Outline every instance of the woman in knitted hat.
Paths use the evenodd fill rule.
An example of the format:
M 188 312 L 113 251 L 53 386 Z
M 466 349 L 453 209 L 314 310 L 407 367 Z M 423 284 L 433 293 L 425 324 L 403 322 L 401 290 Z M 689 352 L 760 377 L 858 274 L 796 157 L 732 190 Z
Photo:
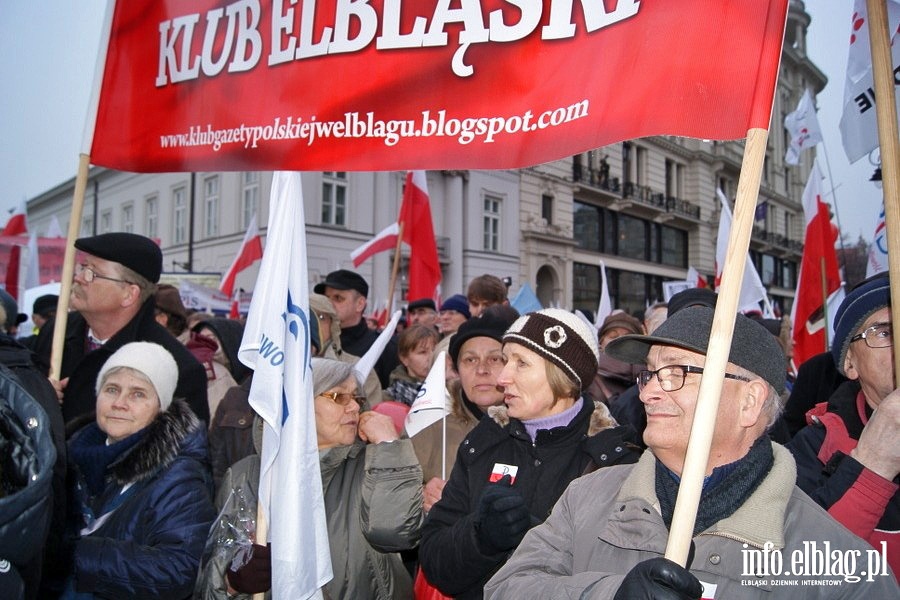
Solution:
M 74 433 L 69 445 L 69 457 L 73 465 L 74 485 L 69 526 L 72 562 L 63 597 L 156 598 L 184 598 L 191 593 L 206 536 L 215 515 L 211 494 L 205 428 L 184 401 L 173 398 L 179 372 L 173 356 L 161 346 L 150 342 L 133 342 L 120 347 L 102 366 L 96 384 L 96 420 Z
M 633 430 L 617 427 L 604 405 L 585 400 L 581 394 L 596 373 L 599 352 L 595 330 L 576 315 L 559 309 L 546 309 L 517 318 L 504 335 L 502 353 L 505 365 L 498 375 L 498 384 L 503 391 L 504 405 L 489 409 L 459 447 L 455 465 L 440 499 L 432 508 L 424 526 L 419 556 L 427 580 L 443 593 L 458 598 L 482 598 L 483 585 L 506 560 L 530 527 L 542 522 L 569 483 L 586 472 L 604 466 L 635 461 Z

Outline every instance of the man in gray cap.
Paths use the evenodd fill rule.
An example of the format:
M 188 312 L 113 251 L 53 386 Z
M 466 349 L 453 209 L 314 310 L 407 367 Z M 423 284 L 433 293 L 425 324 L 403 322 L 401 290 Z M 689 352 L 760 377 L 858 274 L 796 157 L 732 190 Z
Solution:
M 326 296 L 331 301 L 340 324 L 341 331 L 340 338 L 342 348 L 351 354 L 360 357 L 364 356 L 380 335 L 374 330 L 369 329 L 363 315 L 365 311 L 369 286 L 363 277 L 352 271 L 341 269 L 329 273 L 324 281 L 315 285 L 314 292 Z M 390 374 L 399 364 L 399 359 L 396 340 L 390 340 L 373 367 L 383 389 L 390 385 Z
M 209 422 L 205 370 L 189 351 L 154 319 L 154 302 L 153 298 L 162 268 L 162 254 L 157 244 L 150 239 L 136 234 L 116 232 L 75 240 L 75 246 L 82 254 L 76 267 L 70 299 L 72 313 L 68 315 L 60 377 L 60 381 L 52 381 L 62 402 L 63 415 L 66 421 L 93 412 L 96 403 L 95 388 L 98 373 L 108 357 L 125 344 L 136 341 L 156 342 L 170 352 L 178 365 L 179 373 L 175 396 L 185 400 L 200 419 Z M 47 365 L 50 361 L 53 325 L 42 328 L 35 350 Z
M 886 545 L 888 561 L 896 573 L 900 567 L 900 495 L 898 483 L 900 468 L 900 392 L 895 390 L 892 347 L 893 343 L 889 278 L 883 275 L 865 282 L 847 295 L 836 312 L 832 354 L 838 372 L 850 379 L 838 387 L 827 401 L 817 405 L 806 414 L 810 425 L 800 431 L 787 445 L 796 458 L 798 470 L 797 484 L 842 524 L 877 548 Z
M 713 315 L 710 307 L 691 306 L 670 317 L 651 335 L 627 335 L 610 342 L 605 351 L 619 360 L 647 365 L 637 378 L 648 421 L 643 437 L 649 449 L 635 465 L 608 467 L 573 481 L 543 524 L 530 530 L 506 565 L 486 584 L 486 598 L 547 597 L 584 597 L 619 600 L 763 597 L 754 587 L 764 588 L 766 598 L 897 598 L 897 583 L 887 566 L 880 563 L 872 576 L 870 546 L 850 533 L 794 485 L 797 470 L 789 451 L 767 439 L 766 430 L 780 414 L 779 393 L 784 385 L 784 356 L 776 339 L 758 323 L 737 315 L 693 536 L 693 552 L 686 569 L 664 557 L 706 357 Z M 860 560 L 832 569 L 832 559 L 816 560 L 815 554 L 835 553 Z

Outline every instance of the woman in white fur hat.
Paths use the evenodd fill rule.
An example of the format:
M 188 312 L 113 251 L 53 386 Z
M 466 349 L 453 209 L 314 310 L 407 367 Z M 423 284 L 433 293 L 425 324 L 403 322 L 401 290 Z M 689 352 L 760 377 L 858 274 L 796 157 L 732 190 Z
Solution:
M 125 344 L 110 357 L 101 369 L 96 384 L 96 420 L 77 431 L 68 445 L 75 483 L 70 503 L 69 534 L 72 560 L 63 598 L 184 598 L 190 596 L 207 532 L 215 514 L 212 499 L 205 428 L 183 400 L 173 398 L 179 372 L 173 356 L 161 346 L 147 341 Z

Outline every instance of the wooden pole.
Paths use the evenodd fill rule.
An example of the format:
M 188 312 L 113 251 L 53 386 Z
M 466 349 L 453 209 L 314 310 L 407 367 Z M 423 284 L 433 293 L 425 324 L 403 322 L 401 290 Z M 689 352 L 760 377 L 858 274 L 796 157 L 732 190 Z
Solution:
M 740 291 L 753 223 L 765 154 L 768 133 L 767 129 L 750 129 L 747 136 L 729 240 L 717 302 L 711 329 L 707 355 L 683 470 L 665 555 L 669 559 L 685 567 L 687 561 L 703 483 L 706 472 L 726 366 L 730 350 Z
M 867 5 L 878 132 L 881 151 L 881 165 L 888 257 L 889 274 L 891 283 L 891 322 L 900 323 L 900 149 L 890 37 L 888 27 L 886 0 L 867 0 Z M 900 387 L 900 347 L 895 339 L 893 356 L 895 387 Z
M 72 205 L 67 233 L 67 240 L 64 256 L 61 282 L 51 348 L 51 362 L 49 375 L 51 379 L 60 380 L 62 358 L 67 322 L 67 318 L 74 271 L 74 265 L 75 251 L 74 242 L 78 235 L 80 227 L 88 178 L 90 162 L 90 156 L 86 154 L 80 154 Z
M 396 281 L 398 276 L 404 228 L 404 223 L 401 221 L 398 228 L 398 233 L 397 244 L 395 250 L 391 276 L 389 286 L 388 309 L 388 313 L 393 313 L 393 300 Z

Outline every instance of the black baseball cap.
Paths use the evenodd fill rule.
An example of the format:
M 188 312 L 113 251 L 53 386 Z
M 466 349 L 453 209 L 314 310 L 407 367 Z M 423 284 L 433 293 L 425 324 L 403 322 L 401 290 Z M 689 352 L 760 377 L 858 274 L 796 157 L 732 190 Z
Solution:
M 340 290 L 355 290 L 365 297 L 368 295 L 368 285 L 363 277 L 357 273 L 344 269 L 331 272 L 327 275 L 325 281 L 316 284 L 313 292 L 324 295 L 326 286 Z

